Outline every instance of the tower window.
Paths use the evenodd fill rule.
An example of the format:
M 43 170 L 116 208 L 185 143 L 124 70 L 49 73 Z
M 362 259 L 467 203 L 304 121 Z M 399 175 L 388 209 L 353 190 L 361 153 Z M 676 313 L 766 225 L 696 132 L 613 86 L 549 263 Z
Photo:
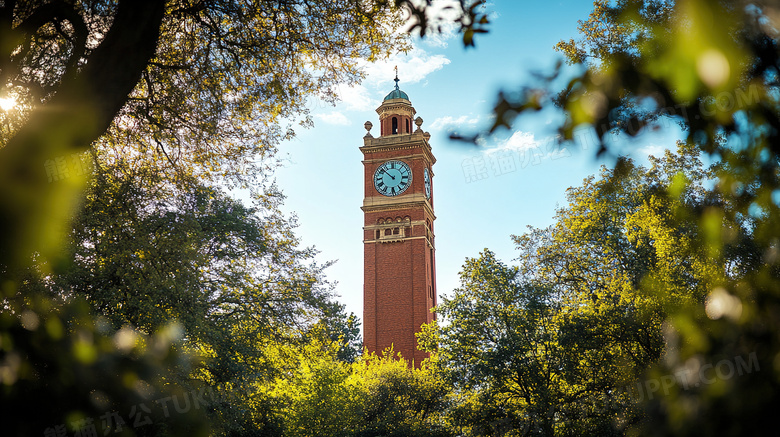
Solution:
M 434 251 L 431 247 L 430 250 L 430 272 L 431 282 L 435 281 L 434 260 Z M 433 298 L 433 290 L 431 290 L 430 293 Z
M 410 133 L 410 120 L 408 119 L 405 120 L 406 128 L 405 133 Z
M 395 117 L 393 117 L 392 120 L 392 131 L 391 131 L 393 135 L 398 134 L 398 119 Z

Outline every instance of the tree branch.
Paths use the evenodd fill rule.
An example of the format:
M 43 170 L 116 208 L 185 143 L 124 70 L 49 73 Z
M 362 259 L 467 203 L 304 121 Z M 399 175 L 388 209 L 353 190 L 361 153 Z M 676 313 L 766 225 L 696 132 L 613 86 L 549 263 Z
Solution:
M 1 87 L 15 77 L 21 66 L 14 64 L 12 57 L 22 61 L 33 45 L 32 42 L 33 36 L 40 28 L 49 23 L 54 23 L 59 33 L 65 38 L 70 40 L 73 47 L 72 52 L 65 67 L 65 75 L 72 74 L 74 68 L 85 53 L 88 34 L 88 29 L 82 16 L 70 5 L 61 0 L 43 4 L 34 9 L 32 13 L 14 28 L 2 34 L 9 37 L 3 40 L 2 55 L 2 64 L 0 80 Z M 27 49 L 16 56 L 12 56 L 13 51 L 20 45 L 24 43 L 25 37 L 29 37 L 31 41 L 27 44 Z M 66 36 L 60 24 L 64 21 L 68 21 L 73 29 L 73 37 Z
M 165 0 L 124 0 L 119 3 L 112 25 L 101 44 L 91 53 L 83 69 L 64 78 L 58 92 L 45 104 L 35 109 L 25 124 L 0 152 L 0 229 L 4 230 L 0 238 L 0 247 L 9 249 L 0 255 L 0 264 L 12 265 L 27 264 L 31 254 L 36 252 L 48 259 L 57 253 L 56 246 L 70 219 L 76 198 L 82 190 L 83 180 L 73 176 L 49 184 L 43 162 L 63 155 L 85 150 L 104 133 L 138 81 L 142 72 L 156 51 L 165 5 Z

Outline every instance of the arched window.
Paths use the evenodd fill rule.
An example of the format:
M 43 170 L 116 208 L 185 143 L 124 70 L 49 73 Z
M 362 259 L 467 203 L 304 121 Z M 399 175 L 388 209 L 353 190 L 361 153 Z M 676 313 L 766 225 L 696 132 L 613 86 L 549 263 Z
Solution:
M 393 135 L 398 134 L 398 121 L 396 117 L 393 117 L 392 120 L 392 128 L 391 132 Z

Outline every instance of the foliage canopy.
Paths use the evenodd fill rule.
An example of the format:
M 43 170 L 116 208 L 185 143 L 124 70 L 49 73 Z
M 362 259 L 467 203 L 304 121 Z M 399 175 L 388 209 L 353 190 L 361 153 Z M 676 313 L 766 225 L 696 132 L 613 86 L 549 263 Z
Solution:
M 495 120 L 488 132 L 511 127 L 518 116 L 556 106 L 566 116 L 558 128 L 564 141 L 574 141 L 576 131 L 594 134 L 600 145 L 599 154 L 616 153 L 613 138 L 639 138 L 643 133 L 672 121 L 684 128 L 686 143 L 721 165 L 714 173 L 713 193 L 703 205 L 675 204 L 687 181 L 681 176 L 667 191 L 660 191 L 649 206 L 660 210 L 672 208 L 668 228 L 693 229 L 695 237 L 667 245 L 665 254 L 685 253 L 702 276 L 693 296 L 705 292 L 705 301 L 671 299 L 686 278 L 675 278 L 673 266 L 658 264 L 644 275 L 645 296 L 669 301 L 664 314 L 664 356 L 647 375 L 651 380 L 703 369 L 725 360 L 755 358 L 756 369 L 774 369 L 779 348 L 776 339 L 779 276 L 776 237 L 780 232 L 780 214 L 777 194 L 780 182 L 780 156 L 777 146 L 780 135 L 777 84 L 779 70 L 777 4 L 762 1 L 640 0 L 596 1 L 591 15 L 580 23 L 581 39 L 557 43 L 567 61 L 582 67 L 561 91 L 553 85 L 564 72 L 560 68 L 540 80 L 540 84 L 522 87 L 519 93 L 500 93 L 495 109 Z M 760 371 L 677 390 L 645 402 L 649 420 L 662 425 L 651 430 L 660 435 L 738 435 L 757 432 L 773 425 L 767 422 L 779 403 L 777 373 Z M 614 172 L 616 181 L 632 174 L 626 160 L 618 160 Z M 650 215 L 635 222 L 640 226 Z

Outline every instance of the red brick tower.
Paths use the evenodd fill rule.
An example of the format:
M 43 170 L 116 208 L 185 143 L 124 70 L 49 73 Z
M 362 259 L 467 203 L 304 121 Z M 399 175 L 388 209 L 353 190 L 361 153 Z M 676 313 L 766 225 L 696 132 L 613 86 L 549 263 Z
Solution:
M 373 352 L 380 352 L 391 346 L 406 359 L 418 364 L 429 355 L 418 350 L 415 333 L 420 331 L 421 325 L 435 320 L 435 314 L 430 311 L 436 304 L 433 190 L 432 186 L 434 157 L 428 142 L 430 135 L 421 129 L 422 118 L 412 119 L 416 112 L 406 94 L 398 88 L 397 76 L 395 89 L 387 95 L 377 111 L 380 121 L 380 137 L 374 138 L 370 132 L 372 124 L 366 121 L 365 126 L 368 132 L 360 149 L 363 154 L 365 193 L 362 209 L 364 213 L 364 347 Z

